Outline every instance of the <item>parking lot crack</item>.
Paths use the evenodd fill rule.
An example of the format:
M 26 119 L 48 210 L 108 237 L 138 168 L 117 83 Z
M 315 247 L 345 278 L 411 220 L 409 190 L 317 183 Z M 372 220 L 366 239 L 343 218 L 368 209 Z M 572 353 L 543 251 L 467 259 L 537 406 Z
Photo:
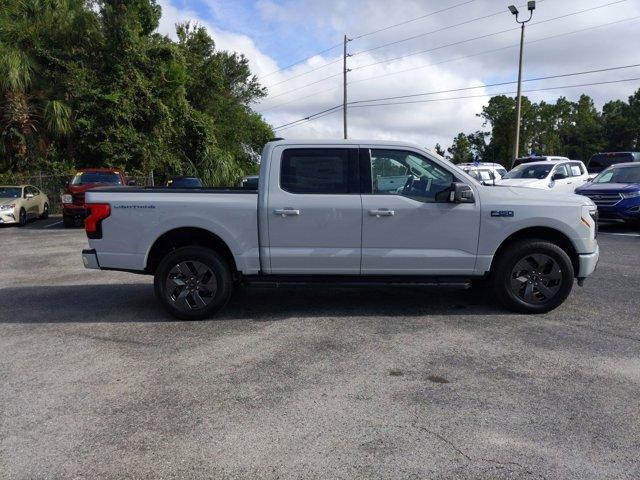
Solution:
M 482 457 L 472 457 L 450 440 L 441 434 L 422 426 L 419 426 L 413 423 L 414 428 L 429 434 L 448 446 L 468 461 L 474 463 L 485 462 L 499 465 L 506 468 L 512 467 L 516 467 L 524 473 L 531 476 L 535 476 L 544 480 L 548 480 L 544 475 L 534 472 L 527 467 L 517 462 L 511 461 L 502 461 L 494 459 Z

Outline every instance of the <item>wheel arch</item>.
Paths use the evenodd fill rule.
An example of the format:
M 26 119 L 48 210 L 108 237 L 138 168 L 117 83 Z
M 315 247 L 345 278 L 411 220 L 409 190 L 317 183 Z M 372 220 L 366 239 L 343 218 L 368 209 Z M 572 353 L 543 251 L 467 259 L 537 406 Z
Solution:
M 524 239 L 535 239 L 546 240 L 557 245 L 566 252 L 571 260 L 575 276 L 579 271 L 579 255 L 573 243 L 569 237 L 559 230 L 549 227 L 528 227 L 515 232 L 505 239 L 500 245 L 494 254 L 491 263 L 490 272 L 492 272 L 496 262 L 502 252 L 516 241 Z
M 189 246 L 200 246 L 209 248 L 217 253 L 228 263 L 229 267 L 233 273 L 237 272 L 237 266 L 233 253 L 227 244 L 221 237 L 210 231 L 202 228 L 194 227 L 178 227 L 164 233 L 155 240 L 147 256 L 145 268 L 145 272 L 149 274 L 154 274 L 157 267 L 161 260 L 170 252 L 179 248 Z

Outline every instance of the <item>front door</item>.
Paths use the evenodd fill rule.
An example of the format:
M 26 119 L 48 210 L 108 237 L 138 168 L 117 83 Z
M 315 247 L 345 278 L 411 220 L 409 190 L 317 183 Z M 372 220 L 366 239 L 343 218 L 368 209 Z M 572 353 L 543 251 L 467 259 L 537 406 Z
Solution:
M 455 203 L 449 202 L 451 185 L 456 179 L 453 173 L 442 164 L 413 151 L 387 148 L 381 149 L 371 148 L 370 153 L 371 191 L 362 195 L 363 211 L 362 226 L 362 273 L 372 275 L 468 275 L 474 273 L 478 242 L 480 217 L 480 207 L 478 203 Z M 388 181 L 388 177 L 395 179 L 402 175 L 404 179 L 400 188 Z
M 266 201 L 268 228 L 268 265 L 263 265 L 263 269 L 272 274 L 360 274 L 362 210 L 358 179 L 358 148 L 354 147 L 324 145 L 312 148 L 276 147 L 272 153 L 267 190 L 269 195 Z

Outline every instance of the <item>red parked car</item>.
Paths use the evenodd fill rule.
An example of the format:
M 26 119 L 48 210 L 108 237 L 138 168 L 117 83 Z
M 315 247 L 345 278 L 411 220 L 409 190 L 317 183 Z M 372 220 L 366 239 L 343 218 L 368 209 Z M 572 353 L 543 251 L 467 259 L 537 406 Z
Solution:
M 75 226 L 78 221 L 82 220 L 86 217 L 85 200 L 85 192 L 93 188 L 110 185 L 127 185 L 126 178 L 121 170 L 112 168 L 84 168 L 78 170 L 67 186 L 65 193 L 62 195 L 63 213 L 63 220 L 65 228 L 70 228 Z

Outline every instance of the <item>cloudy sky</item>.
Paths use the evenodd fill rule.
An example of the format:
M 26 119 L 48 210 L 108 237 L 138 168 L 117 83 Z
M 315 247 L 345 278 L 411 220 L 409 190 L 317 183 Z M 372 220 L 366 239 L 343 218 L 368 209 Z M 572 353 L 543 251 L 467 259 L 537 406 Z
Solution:
M 253 71 L 268 89 L 270 95 L 254 106 L 274 128 L 342 104 L 342 39 L 345 34 L 353 40 L 348 43 L 349 101 L 376 100 L 352 105 L 349 109 L 349 137 L 406 140 L 430 147 L 438 143 L 448 147 L 458 131 L 471 132 L 482 127 L 477 115 L 491 94 L 515 91 L 515 85 L 487 86 L 494 83 L 513 82 L 517 77 L 519 32 L 514 18 L 507 10 L 508 0 L 158 0 L 164 11 L 159 31 L 173 37 L 175 22 L 190 20 L 205 26 L 214 38 L 219 48 L 243 53 L 249 60 Z M 531 79 L 640 64 L 640 0 L 538 0 L 532 21 L 526 26 L 524 79 Z M 599 106 L 611 99 L 625 99 L 640 87 L 640 80 L 572 88 L 568 86 L 640 78 L 640 66 L 602 72 L 526 82 L 523 87 L 530 99 L 553 101 L 562 95 L 574 100 L 583 92 L 590 94 Z M 342 138 L 342 114 L 337 111 L 277 131 L 277 135 L 289 138 Z M 459 91 L 385 100 L 378 99 L 451 90 Z M 518 3 L 521 14 L 527 17 L 525 1 Z M 399 105 L 379 105 L 390 102 L 412 102 Z

